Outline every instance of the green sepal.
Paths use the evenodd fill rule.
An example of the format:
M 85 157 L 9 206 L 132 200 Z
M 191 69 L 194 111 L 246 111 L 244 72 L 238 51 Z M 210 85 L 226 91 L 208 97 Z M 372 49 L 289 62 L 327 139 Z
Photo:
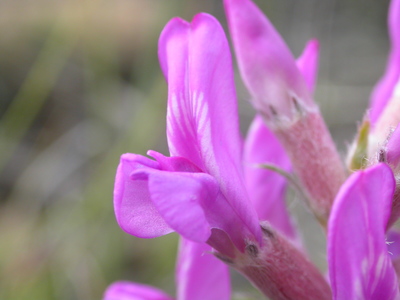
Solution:
M 353 153 L 349 161 L 349 165 L 348 166 L 351 171 L 354 171 L 367 168 L 368 158 L 368 140 L 370 129 L 370 123 L 369 119 L 365 118 L 363 122 L 359 128 L 355 143 L 355 148 Z

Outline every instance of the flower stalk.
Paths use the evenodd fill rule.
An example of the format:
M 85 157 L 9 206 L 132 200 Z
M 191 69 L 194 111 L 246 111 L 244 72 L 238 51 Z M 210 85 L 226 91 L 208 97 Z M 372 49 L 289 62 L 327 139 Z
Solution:
M 291 160 L 295 172 L 308 196 L 309 205 L 319 221 L 325 227 L 335 197 L 341 185 L 345 179 L 345 175 L 340 158 L 331 139 L 329 134 L 326 134 L 327 130 L 326 126 L 319 112 L 305 112 L 301 117 L 286 127 L 275 128 L 274 132 L 280 140 L 285 148 Z
M 304 300 L 326 300 L 331 299 L 331 291 L 329 286 L 325 279 L 318 269 L 309 261 L 305 258 L 304 254 L 297 249 L 289 242 L 277 232 L 267 223 L 261 223 L 263 234 L 263 244 L 261 247 L 251 242 L 247 243 L 244 253 L 240 253 L 234 260 L 228 260 L 217 253 L 216 256 L 220 258 L 234 268 L 240 272 L 255 286 L 265 295 L 271 299 L 280 300 L 289 300 L 293 299 Z

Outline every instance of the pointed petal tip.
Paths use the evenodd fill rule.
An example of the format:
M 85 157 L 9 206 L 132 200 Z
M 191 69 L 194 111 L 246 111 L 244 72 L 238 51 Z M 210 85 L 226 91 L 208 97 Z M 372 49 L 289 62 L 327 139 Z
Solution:
M 317 79 L 318 72 L 319 58 L 319 41 L 316 39 L 312 39 L 306 43 L 303 53 L 299 57 L 296 62 L 299 69 L 305 81 L 310 92 L 314 93 L 315 88 Z
M 320 44 L 319 40 L 317 38 L 313 38 L 307 43 L 311 46 L 316 50 L 319 50 Z
M 215 22 L 219 24 L 219 23 L 215 17 L 207 13 L 202 12 L 197 14 L 193 17 L 191 24 L 191 26 L 195 26 L 199 23 L 203 22 L 204 21 L 210 21 Z
M 190 26 L 190 23 L 187 21 L 179 17 L 173 17 L 165 26 L 162 31 L 160 37 L 160 39 L 163 39 L 165 35 L 171 34 L 170 33 L 171 31 L 180 30 L 183 28 L 186 28 Z
M 170 48 L 182 48 L 187 40 L 188 36 L 189 23 L 186 21 L 178 17 L 175 17 L 169 21 L 161 32 L 158 43 L 158 54 L 160 66 L 164 76 L 168 82 L 169 77 L 168 72 L 168 54 L 167 52 L 173 50 Z
M 225 1 L 225 9 L 241 75 L 245 84 L 251 93 L 254 106 L 266 116 L 271 116 L 271 106 L 279 113 L 286 117 L 293 118 L 293 96 L 299 99 L 308 107 L 314 107 L 315 105 L 306 84 L 297 67 L 292 53 L 281 36 L 270 21 L 256 5 L 254 2 L 247 0 Z
M 320 49 L 320 43 L 318 39 L 316 38 L 312 38 L 314 39 L 310 39 L 306 44 L 306 48 L 309 48 L 312 53 L 314 53 L 318 60 L 318 57 Z

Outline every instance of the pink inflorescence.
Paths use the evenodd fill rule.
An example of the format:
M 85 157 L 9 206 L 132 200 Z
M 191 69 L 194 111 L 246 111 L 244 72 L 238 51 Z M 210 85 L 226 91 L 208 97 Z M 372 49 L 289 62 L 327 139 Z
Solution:
M 399 283 L 400 265 L 400 233 L 391 227 L 400 216 L 400 86 L 400 0 L 392 0 L 389 12 L 389 31 L 392 45 L 385 74 L 374 89 L 369 110 L 350 150 L 346 165 L 341 159 L 313 96 L 317 78 L 319 42 L 312 39 L 306 46 L 302 55 L 296 60 L 282 38 L 267 18 L 251 0 L 224 0 L 225 10 L 241 76 L 251 96 L 251 102 L 257 112 L 245 140 L 240 136 L 237 102 L 229 43 L 219 22 L 211 15 L 200 13 L 190 23 L 176 17 L 166 25 L 159 39 L 159 58 L 162 71 L 168 83 L 167 132 L 169 157 L 154 151 L 148 151 L 149 157 L 130 153 L 122 155 L 115 179 L 114 208 L 118 224 L 126 233 L 143 238 L 152 238 L 175 232 L 181 236 L 176 273 L 176 299 L 148 285 L 122 281 L 112 284 L 105 293 L 104 300 L 231 300 L 230 267 L 240 272 L 265 296 L 273 300 L 374 299 L 400 299 Z M 307 257 L 297 228 L 285 204 L 287 186 L 292 186 L 327 234 L 328 279 Z

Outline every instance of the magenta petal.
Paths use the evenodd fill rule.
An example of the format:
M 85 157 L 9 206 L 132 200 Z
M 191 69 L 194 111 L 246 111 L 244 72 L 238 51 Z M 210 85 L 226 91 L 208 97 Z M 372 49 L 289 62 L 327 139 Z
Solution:
M 212 228 L 220 229 L 227 233 L 238 249 L 244 249 L 244 237 L 249 237 L 249 232 L 240 215 L 233 208 L 224 195 L 220 191 L 220 185 L 210 174 L 200 173 L 198 168 L 186 159 L 181 157 L 166 157 L 159 153 L 152 151 L 148 152 L 158 160 L 154 161 L 142 156 L 133 154 L 126 154 L 121 157 L 121 162 L 118 168 L 116 177 L 114 203 L 117 220 L 122 229 L 128 233 L 143 238 L 150 238 L 176 231 L 183 236 L 194 241 L 205 242 L 210 236 Z M 220 248 L 216 235 L 212 242 Z
M 208 244 L 194 242 L 181 238 L 177 268 L 177 300 L 227 300 L 231 299 L 230 276 L 228 266 L 218 259 L 211 253 L 212 249 Z
M 226 173 L 225 168 L 236 168 L 240 161 L 241 152 L 236 99 L 229 47 L 222 28 L 214 18 L 208 15 L 202 14 L 196 16 L 191 24 L 175 19 L 169 22 L 160 37 L 159 48 L 160 61 L 166 71 L 169 90 L 169 99 L 167 117 L 167 129 L 168 141 L 171 155 L 185 157 L 206 172 L 216 176 L 221 172 Z M 182 23 L 186 26 L 184 31 Z M 238 172 L 234 170 L 234 174 Z
M 132 154 L 123 154 L 121 158 L 117 171 L 114 190 L 114 208 L 118 224 L 126 232 L 133 235 L 144 238 L 152 238 L 167 234 L 173 231 L 167 224 L 159 213 L 151 200 L 148 188 L 148 184 L 147 180 L 131 180 L 131 174 L 135 171 L 146 170 L 147 168 L 158 169 L 160 164 L 143 156 Z
M 162 68 L 167 78 L 169 90 L 169 95 L 167 115 L 167 134 L 169 147 L 171 155 L 184 157 L 200 168 L 204 172 L 210 174 L 218 181 L 221 191 L 241 221 L 240 225 L 261 241 L 261 233 L 254 208 L 248 204 L 248 197 L 244 186 L 242 170 L 241 153 L 242 149 L 239 128 L 237 107 L 232 65 L 229 46 L 222 28 L 216 19 L 206 14 L 198 14 L 190 24 L 179 19 L 173 19 L 165 28 L 161 35 L 159 42 L 159 56 Z
M 396 170 L 400 169 L 400 124 L 399 124 L 391 135 L 387 144 L 387 161 L 389 165 L 391 165 L 394 170 Z
M 173 298 L 169 296 L 162 291 L 153 287 L 141 284 L 122 281 L 120 282 L 116 282 L 109 286 L 106 291 L 104 295 L 103 300 L 173 300 Z
M 388 24 L 389 34 L 391 42 L 391 47 L 385 73 L 373 90 L 370 101 L 371 110 L 370 113 L 370 117 L 372 124 L 375 124 L 387 104 L 392 97 L 394 90 L 399 83 L 400 85 L 400 0 L 392 0 L 389 9 Z
M 154 172 L 149 175 L 149 188 L 152 199 L 159 212 L 170 226 L 182 236 L 197 242 L 206 242 L 211 234 L 211 228 L 204 211 L 209 204 L 215 201 L 219 191 L 218 184 L 211 175 L 201 173 L 161 172 Z
M 391 169 L 386 164 L 379 164 L 366 170 L 355 173 L 344 183 L 335 200 L 331 213 L 328 226 L 328 257 L 330 278 L 334 299 L 396 299 L 400 297 L 397 277 L 388 252 L 385 237 L 385 229 L 390 213 L 395 183 Z
M 314 105 L 304 80 L 297 67 L 293 56 L 285 43 L 277 31 L 266 17 L 252 1 L 248 0 L 224 0 L 226 12 L 238 62 L 242 77 L 253 98 L 256 108 L 269 116 L 271 105 L 277 111 L 288 117 L 292 117 L 292 99 L 296 98 L 306 105 Z
M 296 235 L 294 228 L 285 205 L 286 188 L 287 184 L 285 178 L 278 173 L 261 168 L 260 164 L 266 163 L 274 165 L 288 172 L 290 171 L 291 167 L 290 161 L 280 143 L 274 135 L 265 125 L 261 117 L 257 115 L 252 123 L 246 139 L 244 150 L 244 161 L 246 184 L 249 196 L 255 207 L 260 220 L 267 220 L 278 230 L 291 240 L 295 239 Z
M 169 85 L 169 89 L 174 88 L 174 92 L 178 93 L 185 91 L 186 77 L 186 70 L 181 67 L 188 60 L 188 51 L 187 46 L 190 28 L 190 24 L 184 20 L 176 17 L 171 20 L 164 28 L 161 34 L 159 41 L 158 54 L 161 68 L 163 73 L 171 87 Z M 172 58 L 168 58 L 168 53 L 172 53 Z
M 312 95 L 315 89 L 318 72 L 319 54 L 319 44 L 318 40 L 314 39 L 308 42 L 305 47 L 302 54 L 298 58 L 296 62 L 299 69 L 304 78 L 308 88 Z

